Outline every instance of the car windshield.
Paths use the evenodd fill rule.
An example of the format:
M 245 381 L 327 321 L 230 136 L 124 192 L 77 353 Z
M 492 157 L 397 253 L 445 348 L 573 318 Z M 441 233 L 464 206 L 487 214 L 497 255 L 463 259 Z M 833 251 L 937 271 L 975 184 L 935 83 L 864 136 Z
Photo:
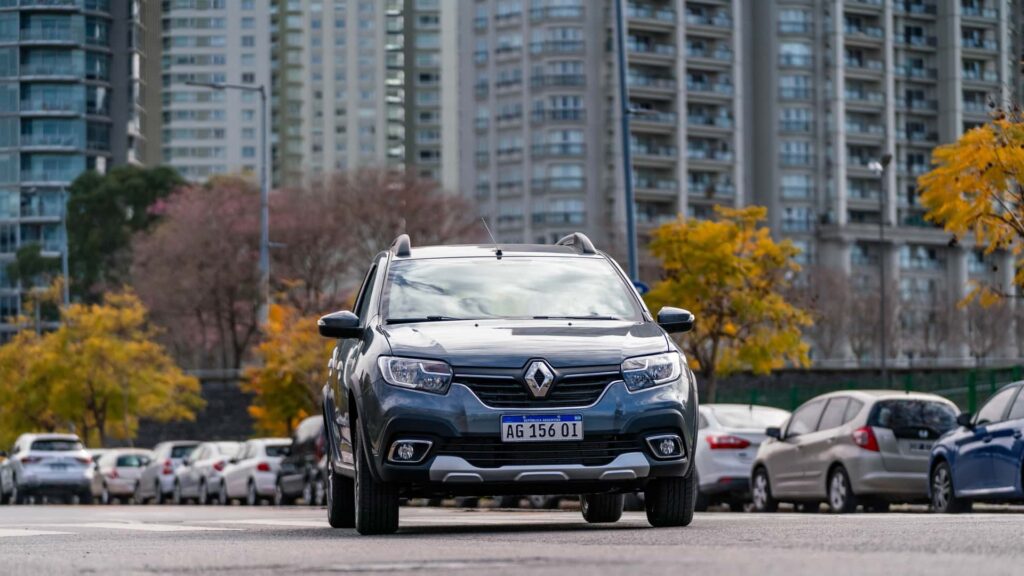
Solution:
M 179 446 L 175 446 L 172 448 L 170 457 L 176 459 L 188 457 L 196 447 L 195 445 L 183 445 Z
M 43 440 L 37 440 L 32 442 L 30 450 L 34 451 L 45 452 L 76 451 L 85 449 L 79 440 L 65 439 L 45 439 Z
M 894 430 L 896 438 L 922 438 L 921 431 L 927 432 L 926 437 L 936 438 L 956 426 L 957 410 L 952 406 L 942 402 L 923 400 L 883 400 L 876 404 L 869 417 L 868 425 Z
M 720 405 L 711 407 L 712 412 L 721 426 L 727 428 L 738 428 L 761 429 L 771 427 L 780 427 L 790 415 L 787 411 L 773 408 L 754 406 L 726 406 Z
M 124 455 L 117 457 L 116 463 L 116 467 L 131 468 L 138 468 L 146 466 L 148 463 L 149 459 L 143 455 L 133 454 L 131 455 Z
M 265 449 L 266 455 L 268 457 L 284 457 L 290 454 L 290 445 L 267 445 Z
M 223 455 L 229 457 L 234 456 L 238 452 L 239 444 L 235 442 L 218 442 L 213 444 L 214 445 L 218 454 Z
M 398 261 L 391 265 L 383 301 L 383 315 L 391 323 L 424 320 L 510 318 L 550 318 L 639 320 L 641 315 L 632 290 L 622 279 L 610 262 L 603 258 L 563 257 L 507 257 L 500 259 L 490 258 L 457 258 Z

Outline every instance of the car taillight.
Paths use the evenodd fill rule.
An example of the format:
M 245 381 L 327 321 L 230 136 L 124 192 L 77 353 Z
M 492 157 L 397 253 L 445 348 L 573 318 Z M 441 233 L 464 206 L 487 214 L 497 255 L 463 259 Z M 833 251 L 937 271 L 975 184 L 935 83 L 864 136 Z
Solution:
M 86 457 L 77 457 L 75 458 L 79 463 L 87 465 L 91 463 L 92 462 L 92 458 L 88 456 L 84 456 Z
M 214 469 L 219 472 L 223 471 L 225 467 L 225 462 L 223 461 L 219 461 L 212 465 Z
M 170 459 L 166 459 L 163 464 L 162 475 L 170 475 L 174 472 L 173 468 L 173 464 Z
M 33 464 L 38 463 L 42 461 L 41 457 L 28 456 L 24 456 L 19 459 L 22 464 Z
M 269 472 L 271 471 L 270 464 L 266 462 L 261 462 L 256 467 L 257 471 L 262 472 Z
M 723 449 L 743 449 L 750 446 L 750 442 L 745 439 L 730 435 L 708 435 L 706 439 L 710 449 L 714 450 Z
M 860 447 L 866 450 L 876 452 L 880 452 L 879 444 L 871 426 L 865 426 L 853 431 L 852 436 L 853 442 Z
M 108 472 L 107 473 L 107 477 L 111 479 L 116 479 L 119 477 L 116 467 Z

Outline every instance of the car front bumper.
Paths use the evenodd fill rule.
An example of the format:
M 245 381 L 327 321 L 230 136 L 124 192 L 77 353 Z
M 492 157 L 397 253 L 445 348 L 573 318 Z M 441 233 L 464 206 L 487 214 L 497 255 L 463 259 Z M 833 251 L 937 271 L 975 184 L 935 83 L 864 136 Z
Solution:
M 547 409 L 498 409 L 484 405 L 467 387 L 454 382 L 446 397 L 416 392 L 379 383 L 363 404 L 360 421 L 372 423 L 362 430 L 371 440 L 371 453 L 376 475 L 382 480 L 410 487 L 409 493 L 472 493 L 479 489 L 492 493 L 582 493 L 583 489 L 628 491 L 642 489 L 648 479 L 656 477 L 681 477 L 690 473 L 695 440 L 696 396 L 685 377 L 673 384 L 631 394 L 621 381 L 611 383 L 597 403 L 587 407 Z M 581 463 L 568 458 L 557 464 L 504 458 L 498 466 L 493 461 L 485 464 L 447 449 L 452 440 L 492 442 L 496 450 L 513 449 L 511 444 L 501 444 L 499 435 L 501 416 L 523 414 L 579 414 L 584 417 L 584 441 L 606 437 L 632 443 L 605 458 Z M 432 448 L 419 464 L 397 464 L 386 459 L 392 443 L 399 439 L 420 439 L 432 442 Z M 664 460 L 657 458 L 645 441 L 647 435 L 674 434 L 682 440 L 682 457 Z

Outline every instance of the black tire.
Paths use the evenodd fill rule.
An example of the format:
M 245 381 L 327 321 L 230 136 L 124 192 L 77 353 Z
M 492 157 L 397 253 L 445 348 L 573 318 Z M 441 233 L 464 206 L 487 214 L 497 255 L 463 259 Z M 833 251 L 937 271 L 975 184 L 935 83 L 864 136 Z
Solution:
M 23 490 L 19 489 L 15 479 L 10 496 L 10 500 L 11 504 L 16 505 L 23 505 L 27 504 L 29 499 L 30 495 Z
M 0 505 L 6 505 L 10 503 L 10 499 L 8 495 L 4 492 L 2 488 L 2 484 L 0 484 Z
M 361 435 L 355 433 L 355 528 L 361 535 L 374 535 L 391 534 L 397 531 L 399 523 L 399 497 L 397 488 L 394 484 L 382 482 L 374 478 L 366 452 L 362 447 Z
M 311 475 L 307 475 L 304 482 L 301 499 L 302 499 L 304 504 L 308 506 L 317 506 L 316 489 L 316 484 L 317 480 Z
M 934 513 L 957 514 L 971 511 L 973 504 L 971 500 L 964 498 L 956 497 L 951 470 L 947 462 L 942 461 L 934 467 L 930 476 L 931 490 L 931 506 Z
M 828 503 L 831 513 L 842 514 L 852 513 L 856 511 L 858 505 L 858 501 L 857 497 L 854 493 L 847 473 L 841 465 L 834 467 L 829 475 L 827 485 Z
M 624 494 L 591 494 L 580 496 L 582 517 L 589 523 L 612 523 L 616 522 L 621 518 L 623 510 Z
M 185 504 L 186 500 L 182 496 L 180 483 L 176 481 L 172 492 L 172 496 L 171 500 L 172 504 L 177 506 Z
M 648 522 L 655 527 L 681 527 L 689 525 L 692 521 L 697 495 L 697 487 L 696 474 L 692 472 L 689 476 L 681 478 L 656 478 L 649 481 L 645 491 L 645 506 Z
M 285 495 L 283 487 L 279 478 L 275 485 L 275 490 L 273 500 L 273 504 L 278 507 L 285 506 L 290 506 L 294 504 L 295 498 Z
M 771 489 L 770 480 L 766 468 L 760 466 L 754 470 L 751 485 L 751 491 L 754 511 L 759 512 L 777 512 L 780 502 L 773 497 Z
M 518 508 L 521 500 L 520 496 L 497 496 L 496 499 L 497 506 L 500 508 Z
M 166 503 L 166 497 L 162 491 L 159 480 L 157 480 L 154 487 L 155 495 L 153 499 L 154 504 L 158 505 L 162 505 Z
M 251 478 L 247 486 L 246 496 L 243 501 L 244 505 L 255 506 L 261 506 L 261 499 L 258 493 L 257 493 L 254 481 Z
M 231 500 L 228 496 L 226 488 L 226 481 L 222 478 L 220 487 L 218 491 L 218 504 L 223 506 L 227 506 L 231 504 Z
M 197 500 L 197 504 L 205 506 L 210 504 L 210 498 L 208 485 L 205 478 L 200 480 Z
M 100 497 L 100 504 L 106 505 L 110 505 L 114 503 L 115 498 L 112 498 L 109 492 L 109 489 L 105 481 L 102 486 Z
M 89 505 L 93 504 L 93 496 L 91 491 L 91 487 L 81 491 L 77 494 L 78 500 L 78 505 Z
M 794 506 L 795 511 L 799 513 L 815 514 L 820 512 L 820 502 L 805 502 L 803 503 L 799 503 Z
M 354 481 L 351 479 L 333 471 L 333 465 L 329 465 L 327 473 L 326 503 L 329 525 L 334 528 L 355 528 L 355 504 Z
M 141 483 L 137 482 L 133 491 L 132 501 L 137 505 L 143 505 L 147 503 L 141 492 Z

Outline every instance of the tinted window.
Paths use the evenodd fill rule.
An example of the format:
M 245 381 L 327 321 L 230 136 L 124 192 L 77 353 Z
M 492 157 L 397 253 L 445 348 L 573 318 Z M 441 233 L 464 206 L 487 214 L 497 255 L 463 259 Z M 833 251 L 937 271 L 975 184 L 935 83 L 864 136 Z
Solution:
M 30 450 L 44 452 L 73 451 L 85 449 L 80 441 L 67 439 L 45 439 L 43 440 L 36 440 L 32 442 Z
M 1010 420 L 1024 419 L 1024 394 L 1019 394 L 1013 404 L 1007 419 Z
M 368 273 L 364 281 L 359 298 L 359 302 L 355 312 L 362 321 L 366 321 L 369 308 L 370 298 L 377 269 L 375 264 Z
M 756 406 L 727 406 L 719 405 L 710 407 L 720 425 L 727 428 L 738 428 L 761 429 L 781 426 L 789 415 L 785 410 Z
M 843 424 L 847 423 L 854 419 L 864 406 L 863 402 L 850 398 L 852 399 L 848 399 L 847 409 L 843 418 Z
M 290 446 L 286 445 L 267 445 L 265 449 L 266 456 L 271 457 L 281 457 L 288 456 L 290 452 Z
M 117 467 L 135 468 L 144 467 L 149 462 L 147 457 L 140 455 L 123 455 L 117 457 L 116 466 Z
M 793 415 L 787 430 L 787 436 L 796 436 L 810 432 L 814 430 L 816 426 L 823 407 L 823 401 L 814 401 L 798 409 Z
M 1017 389 L 1014 386 L 1001 391 L 988 400 L 978 413 L 975 423 L 979 425 L 1002 421 L 1005 410 Z
M 454 258 L 399 261 L 391 265 L 385 290 L 384 315 L 390 320 L 410 319 L 440 316 L 459 318 L 607 317 L 638 321 L 641 317 L 632 288 L 626 284 L 609 261 L 603 258 L 561 257 L 531 258 L 519 257 L 491 258 Z
M 189 445 L 185 446 L 180 445 L 174 446 L 171 450 L 170 457 L 175 459 L 188 457 L 195 449 L 197 447 L 194 445 Z
M 847 398 L 833 398 L 829 400 L 817 429 L 820 430 L 827 430 L 839 427 L 843 424 L 843 420 L 848 404 Z
M 868 420 L 868 425 L 891 429 L 897 438 L 922 438 L 921 432 L 926 431 L 929 438 L 936 438 L 956 426 L 957 410 L 951 405 L 941 402 L 921 400 L 881 400 L 874 406 Z

